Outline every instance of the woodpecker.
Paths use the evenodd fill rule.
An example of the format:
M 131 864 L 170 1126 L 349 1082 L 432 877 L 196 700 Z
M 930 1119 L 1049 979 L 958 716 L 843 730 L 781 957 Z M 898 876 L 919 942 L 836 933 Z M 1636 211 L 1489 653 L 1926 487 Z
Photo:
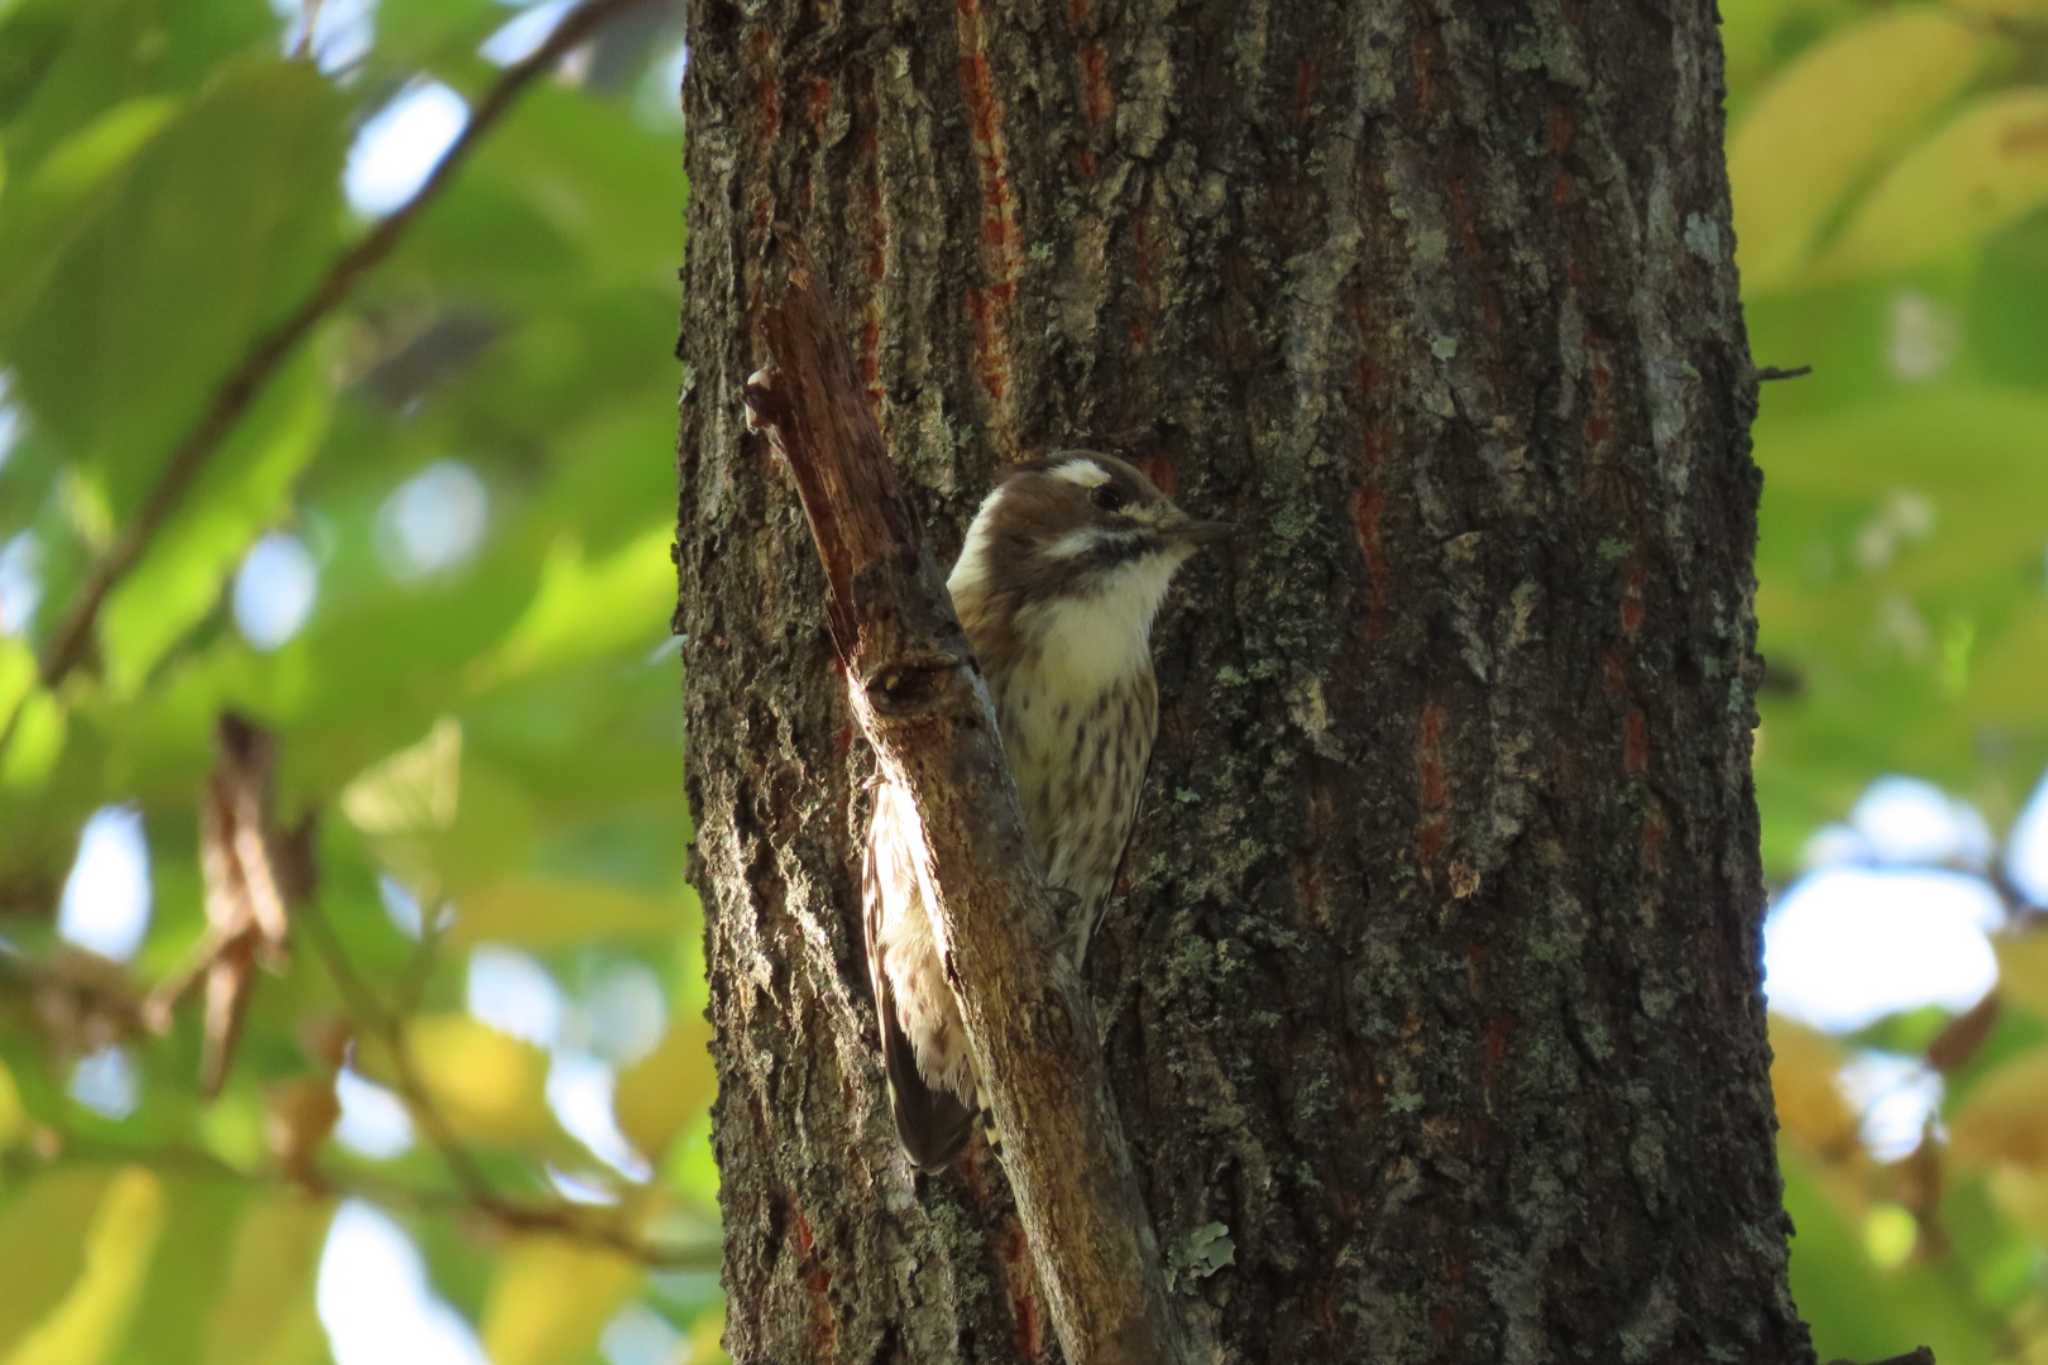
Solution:
M 1128 841 L 1156 732 L 1158 695 L 1149 646 L 1150 629 L 1176 569 L 1200 546 L 1229 534 L 1226 524 L 1189 518 L 1135 467 L 1105 453 L 1068 451 L 1008 469 L 978 509 L 947 583 L 952 602 L 987 681 L 1033 850 L 1051 885 L 1071 894 L 1060 945 L 1079 968 Z M 867 956 L 895 1122 L 904 1147 L 919 1168 L 938 1171 L 966 1145 L 971 1120 L 987 1115 L 920 885 L 922 831 L 907 791 L 883 779 L 874 788 L 862 880 Z

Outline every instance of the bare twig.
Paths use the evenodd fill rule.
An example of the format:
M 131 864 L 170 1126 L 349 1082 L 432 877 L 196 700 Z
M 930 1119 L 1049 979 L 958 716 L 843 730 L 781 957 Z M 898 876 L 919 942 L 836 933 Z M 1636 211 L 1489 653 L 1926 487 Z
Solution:
M 937 569 L 922 549 L 916 523 L 899 490 L 834 315 L 801 247 L 790 241 L 790 284 L 762 321 L 778 378 L 747 389 L 749 406 L 790 464 L 831 590 L 824 611 L 845 668 L 855 711 L 884 771 L 910 791 L 923 824 L 937 896 L 933 911 L 979 1076 L 991 1098 L 1023 1227 L 1065 1357 L 1075 1365 L 1172 1365 L 1187 1358 L 1151 1228 L 1107 1084 L 1089 999 L 1070 963 L 1054 951 L 1054 906 L 1026 839 L 990 701 Z
M 1813 371 L 1813 366 L 1809 364 L 1792 367 L 1764 366 L 1754 370 L 1754 376 L 1758 382 L 1780 381 L 1794 379 L 1810 375 Z
M 202 414 L 173 449 L 156 483 L 107 553 L 94 565 L 53 635 L 38 669 L 43 687 L 54 688 L 86 657 L 99 612 L 114 586 L 134 567 L 217 448 L 282 365 L 321 320 L 347 298 L 360 279 L 383 260 L 422 211 L 440 195 L 487 132 L 501 119 L 524 89 L 603 25 L 647 0 L 588 0 L 564 18 L 534 53 L 507 68 L 477 104 L 471 118 L 415 194 L 338 257 L 308 295 L 274 328 L 257 339 L 239 364 L 216 389 Z M 33 692 L 25 690 L 0 733 L 0 753 L 5 751 Z

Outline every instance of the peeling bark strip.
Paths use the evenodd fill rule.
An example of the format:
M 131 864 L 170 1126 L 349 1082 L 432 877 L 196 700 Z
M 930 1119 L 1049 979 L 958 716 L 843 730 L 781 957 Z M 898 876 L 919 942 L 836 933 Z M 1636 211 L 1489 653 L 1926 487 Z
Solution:
M 925 828 L 936 903 L 931 905 L 975 1063 L 996 1115 L 1027 1246 L 1067 1360 L 1076 1365 L 1172 1365 L 1184 1359 L 1157 1251 L 1101 1063 L 1093 1011 L 1081 982 L 1053 946 L 1054 909 L 1031 854 L 987 690 L 893 473 L 846 348 L 805 253 L 795 251 L 786 291 L 766 312 L 764 331 L 775 370 L 748 383 L 745 399 L 791 468 L 830 588 L 825 611 L 860 723 L 884 772 L 910 790 Z M 1012 1290 L 1019 1345 L 1039 1342 L 1032 1295 Z M 831 1279 L 815 1262 L 804 1274 L 815 1306 Z M 799 1220 L 800 1251 L 810 1259 L 811 1230 Z M 813 1329 L 813 1345 L 831 1340 L 829 1319 Z M 1002 1257 L 1011 1280 L 1017 1258 L 1014 1248 Z
M 783 482 L 738 432 L 776 217 L 807 222 L 920 529 L 943 564 L 1000 464 L 1062 444 L 1103 444 L 1171 467 L 1184 503 L 1257 530 L 1187 568 L 1153 636 L 1165 703 L 1140 825 L 1088 963 L 1111 1089 L 1194 1354 L 1221 1363 L 1812 1365 L 1788 1289 L 1758 964 L 1761 894 L 1749 759 L 1756 475 L 1746 440 L 1755 395 L 1730 252 L 1714 5 L 1603 0 L 1243 0 L 1229 4 L 1014 0 L 693 0 L 686 101 L 689 202 L 678 546 L 691 797 L 715 1024 L 729 1350 L 739 1365 L 804 1365 L 820 1340 L 859 1365 L 1053 1365 L 1051 1300 L 1013 1236 L 1020 1214 L 991 1166 L 906 1181 L 879 1083 L 851 863 L 869 773 L 819 614 L 829 590 Z

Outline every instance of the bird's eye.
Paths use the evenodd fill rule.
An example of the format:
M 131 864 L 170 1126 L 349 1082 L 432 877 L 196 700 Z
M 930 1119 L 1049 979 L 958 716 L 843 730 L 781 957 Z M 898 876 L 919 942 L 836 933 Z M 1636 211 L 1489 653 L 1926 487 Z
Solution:
M 1095 507 L 1106 512 L 1115 512 L 1124 508 L 1129 502 L 1129 496 L 1126 491 L 1113 482 L 1106 482 L 1095 487 L 1091 493 L 1091 500 Z

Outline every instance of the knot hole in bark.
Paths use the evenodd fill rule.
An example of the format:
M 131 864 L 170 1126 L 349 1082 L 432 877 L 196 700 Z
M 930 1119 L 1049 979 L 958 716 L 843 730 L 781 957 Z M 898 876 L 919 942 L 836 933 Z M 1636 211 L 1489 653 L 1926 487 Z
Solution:
M 893 660 L 869 675 L 863 685 L 876 712 L 886 716 L 903 717 L 930 709 L 945 692 L 952 675 L 966 665 L 966 660 L 958 656 L 936 654 Z

